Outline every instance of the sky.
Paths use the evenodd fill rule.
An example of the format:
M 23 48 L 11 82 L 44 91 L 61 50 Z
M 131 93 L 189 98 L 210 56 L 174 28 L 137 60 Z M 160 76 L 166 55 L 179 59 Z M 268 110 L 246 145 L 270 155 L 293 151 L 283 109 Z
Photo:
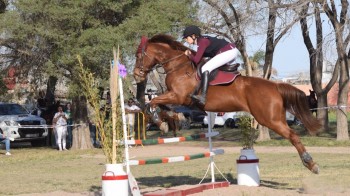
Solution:
M 309 72 L 310 68 L 309 61 L 309 55 L 305 45 L 303 39 L 301 31 L 300 23 L 296 23 L 289 33 L 284 36 L 279 42 L 276 47 L 274 53 L 273 68 L 277 70 L 279 77 L 283 77 L 297 74 L 301 72 Z M 265 51 L 266 34 L 259 37 L 255 36 L 247 40 L 247 51 L 249 55 L 253 55 L 256 51 L 261 50 Z M 324 59 L 334 63 L 336 59 L 336 55 L 334 43 L 334 40 L 324 43 Z M 328 19 L 325 15 L 321 15 L 323 23 L 323 32 L 325 40 L 330 40 L 333 36 L 329 36 L 332 30 L 332 27 Z M 308 22 L 310 27 L 309 31 L 311 40 L 314 46 L 316 42 L 315 27 L 313 24 L 314 21 Z
M 273 68 L 277 70 L 279 76 L 285 76 L 302 72 L 308 71 L 310 70 L 309 65 L 308 53 L 304 44 L 302 36 L 300 31 L 300 27 L 298 28 L 294 28 L 291 33 L 287 35 L 282 39 L 280 40 L 275 49 L 274 54 L 273 64 Z M 265 51 L 265 39 L 267 39 L 263 36 L 261 37 L 257 37 L 251 40 L 248 40 L 248 46 L 247 50 L 249 55 L 253 54 L 260 49 Z
M 278 76 L 287 76 L 295 74 L 302 72 L 306 72 L 310 70 L 308 53 L 304 44 L 303 39 L 301 34 L 300 25 L 296 25 L 292 30 L 290 34 L 285 35 L 279 42 L 276 47 L 274 53 L 273 68 L 277 70 Z M 253 55 L 256 51 L 261 50 L 265 51 L 265 46 L 266 38 L 265 36 L 253 37 L 255 38 L 248 39 L 247 44 L 247 51 L 249 55 Z

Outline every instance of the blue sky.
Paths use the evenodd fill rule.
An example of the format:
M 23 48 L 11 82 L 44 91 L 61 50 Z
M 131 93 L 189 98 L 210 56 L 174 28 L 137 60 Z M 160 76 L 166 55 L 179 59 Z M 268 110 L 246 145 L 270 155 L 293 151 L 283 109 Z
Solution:
M 308 53 L 304 44 L 303 39 L 301 33 L 300 26 L 298 23 L 292 30 L 290 34 L 285 35 L 285 37 L 280 40 L 275 49 L 274 56 L 273 64 L 273 68 L 277 70 L 279 76 L 285 76 L 302 72 L 309 71 L 309 60 Z M 249 56 L 255 53 L 259 49 L 265 51 L 265 42 L 266 36 L 259 36 L 248 40 L 247 48 Z
M 284 36 L 279 42 L 276 47 L 274 53 L 273 68 L 277 70 L 279 77 L 284 76 L 288 76 L 293 74 L 297 74 L 301 72 L 307 72 L 310 70 L 309 59 L 309 55 L 307 51 L 306 47 L 303 41 L 301 30 L 300 23 L 296 23 L 289 33 Z M 335 63 L 336 59 L 335 45 L 334 40 L 331 40 L 333 36 L 329 36 L 333 29 L 327 17 L 326 17 L 324 13 L 321 17 L 323 22 L 323 31 L 325 42 L 323 50 L 325 52 L 324 56 L 325 60 Z M 266 34 L 259 36 L 254 36 L 247 40 L 247 50 L 249 55 L 253 55 L 256 51 L 261 50 L 265 51 Z M 316 34 L 315 29 L 314 22 L 313 20 L 308 22 L 310 27 L 309 31 L 311 40 L 315 47 L 316 39 Z

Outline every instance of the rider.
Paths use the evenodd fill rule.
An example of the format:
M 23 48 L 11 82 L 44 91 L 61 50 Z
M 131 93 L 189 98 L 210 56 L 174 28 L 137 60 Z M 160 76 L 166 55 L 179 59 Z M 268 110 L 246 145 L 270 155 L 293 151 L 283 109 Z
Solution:
M 224 39 L 220 39 L 215 37 L 207 36 L 202 36 L 200 28 L 196 26 L 191 25 L 191 26 L 186 27 L 183 33 L 183 39 L 189 44 L 195 44 L 198 46 L 196 54 L 192 54 L 190 50 L 186 50 L 185 53 L 195 64 L 199 63 L 203 57 L 210 57 L 211 59 L 206 63 L 202 67 L 201 73 L 202 71 L 201 78 L 201 95 L 192 95 L 192 98 L 197 100 L 200 104 L 205 105 L 206 100 L 206 96 L 208 85 L 208 77 L 210 72 L 219 67 L 226 64 L 230 64 L 234 62 L 238 54 L 238 50 L 234 43 L 229 42 Z

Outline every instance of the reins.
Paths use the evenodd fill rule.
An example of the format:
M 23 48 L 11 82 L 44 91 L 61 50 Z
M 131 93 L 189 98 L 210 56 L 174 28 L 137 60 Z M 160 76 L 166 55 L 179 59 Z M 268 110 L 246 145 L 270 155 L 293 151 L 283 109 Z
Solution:
M 157 69 L 160 67 L 164 67 L 164 65 L 178 58 L 179 58 L 185 54 L 183 53 L 179 55 L 169 59 L 163 62 L 161 62 L 157 64 L 152 68 L 147 70 L 144 70 L 143 64 L 143 60 L 140 69 L 143 71 L 149 72 L 154 70 L 154 69 L 161 74 L 167 74 L 167 73 L 164 69 L 164 73 L 159 72 Z M 143 53 L 142 57 L 143 59 L 143 56 L 147 56 L 150 60 L 151 59 L 150 56 L 145 52 L 147 51 L 143 51 L 142 55 Z M 185 61 L 184 65 L 186 63 Z

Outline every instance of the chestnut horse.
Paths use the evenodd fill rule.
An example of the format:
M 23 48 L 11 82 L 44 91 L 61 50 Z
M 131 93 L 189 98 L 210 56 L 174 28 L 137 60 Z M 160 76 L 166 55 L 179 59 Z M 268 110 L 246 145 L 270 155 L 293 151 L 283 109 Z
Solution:
M 145 123 L 147 124 L 151 123 L 155 123 L 161 131 L 160 134 L 161 137 L 170 130 L 172 130 L 174 138 L 175 136 L 176 138 L 178 131 L 179 133 L 181 126 L 180 128 L 181 121 L 182 121 L 186 120 L 183 114 L 175 112 L 173 109 L 165 105 L 159 105 L 160 110 L 157 114 L 159 119 L 159 121 L 155 121 L 151 118 L 153 118 L 153 114 L 149 113 L 149 111 L 144 111 L 145 117 Z M 147 109 L 147 104 L 146 107 Z
M 319 122 L 311 113 L 309 109 L 305 93 L 290 84 L 274 82 L 260 78 L 254 77 L 238 76 L 231 84 L 209 86 L 207 94 L 207 103 L 201 108 L 206 111 L 217 112 L 245 111 L 252 114 L 258 123 L 269 128 L 290 141 L 295 147 L 304 165 L 311 171 L 317 174 L 319 170 L 318 166 L 306 150 L 299 137 L 294 130 L 289 127 L 286 121 L 286 111 L 288 111 L 300 119 L 310 134 L 315 135 L 317 131 L 321 126 Z M 196 79 L 196 69 L 186 55 L 184 55 L 184 51 L 189 48 L 176 41 L 171 36 L 159 34 L 155 36 L 143 43 L 138 47 L 142 49 L 141 55 L 137 55 L 136 64 L 134 70 L 134 76 L 137 81 L 143 81 L 149 72 L 158 66 L 162 66 L 167 74 L 166 79 L 166 84 L 169 91 L 151 100 L 150 105 L 153 111 L 157 110 L 158 105 L 172 104 L 183 105 L 189 105 L 193 104 L 190 96 L 194 91 L 199 83 Z

